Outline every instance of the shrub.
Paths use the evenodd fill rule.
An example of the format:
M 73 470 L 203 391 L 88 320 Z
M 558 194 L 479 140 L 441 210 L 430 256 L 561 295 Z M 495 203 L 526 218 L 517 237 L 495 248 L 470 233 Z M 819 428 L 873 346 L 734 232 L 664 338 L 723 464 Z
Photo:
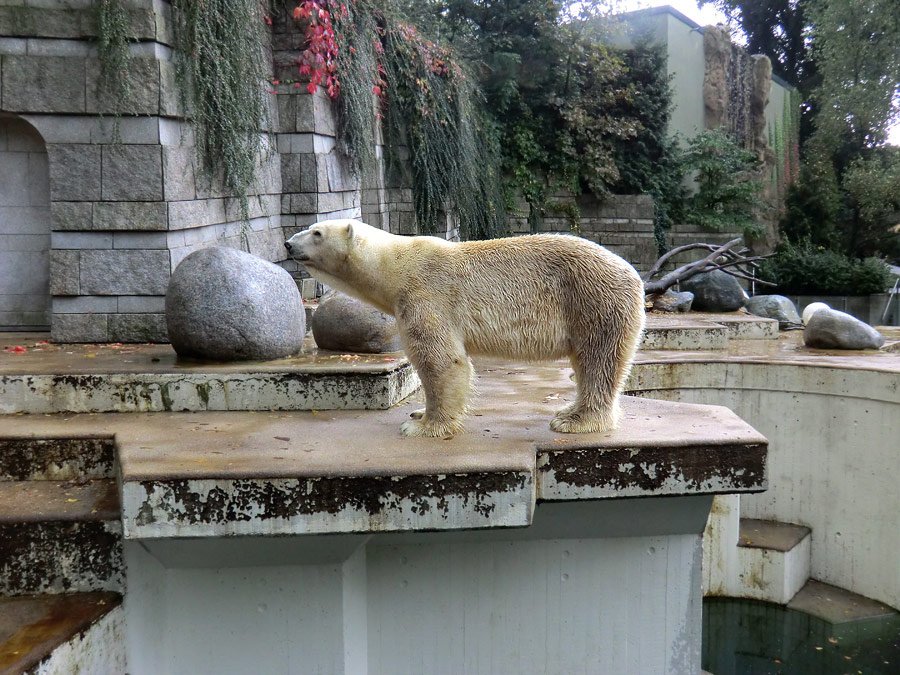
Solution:
M 686 220 L 715 231 L 743 231 L 746 238 L 760 234 L 760 226 L 755 219 L 754 211 L 758 205 L 762 187 L 758 174 L 759 164 L 756 154 L 742 148 L 723 130 L 705 130 L 692 139 L 684 153 L 681 165 L 687 173 L 693 173 L 697 191 L 686 200 L 684 208 Z
M 864 295 L 883 292 L 889 284 L 890 274 L 888 267 L 881 261 L 875 258 L 859 259 L 852 258 L 840 252 L 813 245 L 807 241 L 799 244 L 783 243 L 777 250 L 775 256 L 762 262 L 759 277 L 777 283 L 777 292 L 796 294 L 850 295 Z

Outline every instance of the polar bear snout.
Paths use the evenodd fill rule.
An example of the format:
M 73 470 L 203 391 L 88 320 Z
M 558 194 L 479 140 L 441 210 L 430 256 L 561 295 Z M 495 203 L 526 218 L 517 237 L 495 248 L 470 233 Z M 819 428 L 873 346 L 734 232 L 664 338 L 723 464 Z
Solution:
M 309 256 L 304 250 L 304 248 L 301 242 L 297 240 L 297 235 L 296 235 L 283 243 L 290 256 L 293 259 L 301 262 L 309 260 Z

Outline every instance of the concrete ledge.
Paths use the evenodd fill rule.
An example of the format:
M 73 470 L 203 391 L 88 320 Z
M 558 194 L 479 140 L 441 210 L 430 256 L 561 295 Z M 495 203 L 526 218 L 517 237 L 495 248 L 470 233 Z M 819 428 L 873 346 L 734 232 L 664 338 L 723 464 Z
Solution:
M 147 538 L 439 530 L 529 526 L 537 500 L 576 500 L 625 497 L 651 497 L 765 490 L 766 439 L 725 408 L 626 398 L 625 417 L 620 430 L 603 434 L 559 435 L 548 429 L 553 412 L 575 396 L 569 368 L 558 366 L 515 367 L 491 362 L 480 369 L 479 391 L 467 433 L 448 440 L 402 438 L 397 427 L 422 403 L 421 394 L 386 412 L 182 413 L 41 417 L 40 432 L 48 436 L 110 435 L 116 438 L 121 473 L 124 537 L 134 539 Z M 5 435 L 15 438 L 33 436 L 36 427 L 27 416 L 9 417 Z
M 78 344 L 47 345 L 42 336 L 16 336 L 13 344 L 28 345 L 25 353 L 0 352 L 0 413 L 81 413 L 120 412 L 386 409 L 398 403 L 420 387 L 416 372 L 402 354 L 352 355 L 316 351 L 309 342 L 300 356 L 274 361 L 213 364 L 179 360 L 169 345 Z
M 778 321 L 738 312 L 724 313 L 702 313 L 692 312 L 685 314 L 649 313 L 647 317 L 646 328 L 641 350 L 719 350 L 727 348 L 730 340 L 766 340 L 778 338 Z

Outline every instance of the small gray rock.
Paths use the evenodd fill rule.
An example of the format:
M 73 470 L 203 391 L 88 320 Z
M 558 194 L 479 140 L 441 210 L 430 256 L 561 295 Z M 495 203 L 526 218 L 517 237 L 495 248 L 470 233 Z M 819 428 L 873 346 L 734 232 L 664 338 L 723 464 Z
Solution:
M 311 324 L 314 340 L 319 348 L 336 351 L 355 353 L 379 353 L 397 351 L 402 348 L 397 326 L 394 318 L 355 298 L 335 291 L 329 291 L 322 299 L 312 317 Z
M 295 282 L 285 270 L 259 257 L 232 248 L 214 247 L 194 251 L 182 261 L 171 276 L 166 295 L 166 319 L 168 335 L 174 349 L 180 356 L 221 361 L 246 360 L 265 360 L 285 357 L 300 351 L 305 333 L 305 316 L 301 298 Z
M 804 342 L 808 347 L 828 349 L 845 349 L 850 350 L 879 349 L 884 343 L 884 337 L 875 329 L 864 322 L 846 313 L 831 309 L 819 309 L 810 317 L 803 334 Z
M 654 300 L 653 309 L 658 311 L 667 312 L 682 313 L 690 311 L 694 297 L 693 293 L 688 291 L 676 292 L 671 289 L 667 289 L 665 293 Z
M 744 306 L 747 298 L 745 293 L 736 278 L 721 270 L 715 270 L 698 274 L 680 283 L 681 290 L 691 292 L 695 295 L 692 306 L 694 310 L 710 312 L 724 312 L 735 311 Z
M 801 324 L 801 318 L 794 304 L 786 297 L 779 295 L 757 295 L 748 300 L 745 307 L 750 313 L 759 316 L 778 320 L 780 325 Z

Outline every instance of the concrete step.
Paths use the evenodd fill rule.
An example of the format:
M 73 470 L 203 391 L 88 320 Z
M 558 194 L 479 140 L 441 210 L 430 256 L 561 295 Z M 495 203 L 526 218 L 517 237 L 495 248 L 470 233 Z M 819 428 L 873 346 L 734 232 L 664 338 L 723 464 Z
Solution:
M 686 314 L 648 313 L 644 337 L 640 348 L 645 351 L 658 350 L 710 350 L 727 349 L 730 340 L 765 340 L 778 338 L 778 321 L 737 312 L 725 313 L 706 313 L 692 312 Z
M 741 518 L 740 523 L 737 563 L 738 568 L 736 596 L 782 604 L 787 604 L 809 579 L 810 573 L 811 542 L 810 529 L 803 526 L 779 522 Z
M 57 595 L 43 595 L 12 598 L 0 598 L 0 675 L 10 675 L 29 672 L 90 673 L 118 673 L 126 671 L 121 636 L 124 623 L 120 594 L 100 592 Z
M 318 410 L 391 408 L 419 388 L 416 372 L 402 353 L 363 355 L 319 352 L 309 337 L 300 355 L 271 361 L 228 363 L 211 363 L 179 359 L 170 345 L 72 344 L 50 344 L 17 338 L 23 352 L 0 352 L 0 414 L 28 413 L 32 414 L 117 412 Z
M 111 437 L 47 438 L 23 437 L 0 438 L 0 481 L 26 481 L 41 480 L 64 481 L 114 478 L 115 442 Z
M 117 486 L 113 479 L 88 479 L 82 482 L 37 480 L 29 481 L 0 481 L 0 595 L 8 596 L 41 593 L 63 593 L 97 591 L 117 591 L 123 588 L 123 573 L 121 511 Z

